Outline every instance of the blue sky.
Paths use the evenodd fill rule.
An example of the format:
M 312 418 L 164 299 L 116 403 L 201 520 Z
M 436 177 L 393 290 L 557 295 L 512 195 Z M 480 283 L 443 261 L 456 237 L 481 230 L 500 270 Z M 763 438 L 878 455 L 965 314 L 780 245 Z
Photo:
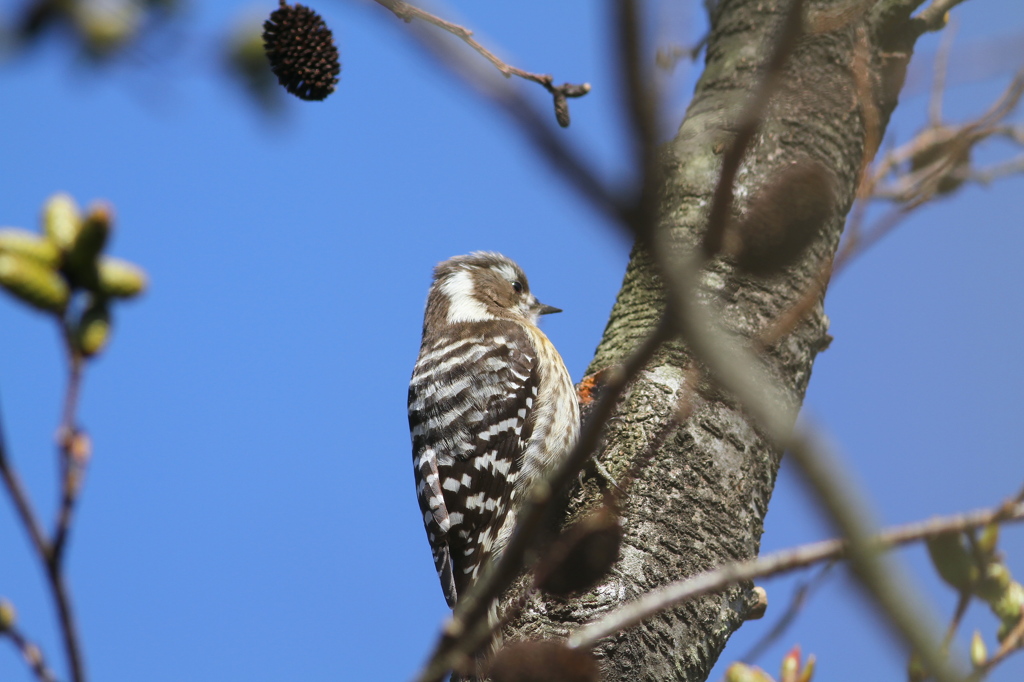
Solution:
M 226 1 L 194 3 L 171 49 L 146 48 L 105 69 L 86 69 L 55 39 L 0 65 L 0 224 L 35 228 L 42 201 L 56 191 L 114 202 L 118 220 L 111 253 L 143 264 L 153 283 L 146 296 L 115 311 L 115 335 L 107 352 L 88 368 L 80 417 L 96 448 L 70 549 L 69 568 L 89 669 L 93 680 L 270 679 L 408 679 L 421 663 L 446 612 L 414 500 L 405 403 L 431 267 L 446 257 L 479 249 L 499 250 L 521 262 L 539 298 L 566 311 L 543 322 L 576 380 L 582 376 L 605 324 L 628 258 L 628 242 L 538 159 L 509 123 L 407 41 L 402 24 L 375 6 L 343 2 L 316 3 L 337 36 L 344 64 L 339 90 L 322 104 L 289 100 L 280 121 L 264 118 L 219 70 L 214 43 L 231 22 L 277 6 Z M 836 341 L 816 362 L 805 413 L 828 430 L 886 524 L 995 504 L 1024 484 L 1021 449 L 1024 319 L 1020 198 L 1024 181 L 1015 177 L 923 209 L 834 281 L 825 305 Z M 572 103 L 573 126 L 562 133 L 607 179 L 627 178 L 626 153 L 604 3 L 568 0 L 558 3 L 452 3 L 452 12 L 517 66 L 593 85 L 593 93 Z M 10 450 L 38 505 L 48 516 L 55 500 L 53 439 L 65 377 L 56 331 L 49 321 L 0 297 L 0 408 Z M 796 643 L 819 657 L 819 680 L 903 679 L 904 658 L 840 569 L 818 591 L 797 624 L 762 661 L 774 673 L 785 649 Z M 957 121 L 984 110 L 1020 65 L 1024 9 L 1016 0 L 971 0 L 954 11 L 958 32 L 947 115 Z M 0 593 L 16 602 L 22 627 L 62 669 L 54 617 L 26 539 L 5 501 L 0 504 Z M 785 466 L 767 520 L 764 551 L 822 538 L 828 533 Z M 771 603 L 766 620 L 741 628 L 721 660 L 736 660 L 780 615 L 798 577 L 767 582 Z M 922 124 L 928 68 L 919 69 L 888 132 L 900 142 Z M 688 42 L 703 30 L 700 8 L 683 3 L 659 17 L 658 39 Z M 922 549 L 899 555 L 945 619 L 956 601 L 930 570 Z M 680 116 L 696 72 L 682 68 L 672 80 L 671 115 Z M 0 646 L 0 680 L 32 680 L 10 646 Z M 1011 568 L 1024 575 L 1024 533 L 1014 528 L 1003 536 Z M 966 620 L 994 645 L 995 622 L 977 605 Z M 1024 654 L 992 675 L 995 682 L 1022 679 Z M 539 87 L 521 84 L 538 106 L 550 106 Z M 978 159 L 994 159 L 1008 152 L 992 145 Z M 919 56 L 933 56 L 937 39 L 927 38 Z

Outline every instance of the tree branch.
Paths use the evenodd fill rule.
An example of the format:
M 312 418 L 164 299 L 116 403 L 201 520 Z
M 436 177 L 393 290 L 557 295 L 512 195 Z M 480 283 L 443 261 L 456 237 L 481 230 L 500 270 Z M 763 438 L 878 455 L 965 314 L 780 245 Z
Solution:
M 566 98 L 581 97 L 589 93 L 591 87 L 589 83 L 576 84 L 566 83 L 555 87 L 552 75 L 532 73 L 507 64 L 475 39 L 472 31 L 460 25 L 450 22 L 413 5 L 399 0 L 374 0 L 379 4 L 407 23 L 417 19 L 446 31 L 464 42 L 493 65 L 499 72 L 507 78 L 514 76 L 540 84 L 554 97 L 556 112 L 562 108 L 564 112 L 558 118 L 559 124 L 566 128 L 569 123 Z
M 39 521 L 18 475 L 10 461 L 7 452 L 2 420 L 0 418 L 0 475 L 11 498 L 23 526 L 28 534 L 37 555 L 45 561 L 50 554 L 50 548 Z
M 700 575 L 671 583 L 655 590 L 571 634 L 569 638 L 569 645 L 576 648 L 589 648 L 602 639 L 630 627 L 651 616 L 673 607 L 686 600 L 717 591 L 739 582 L 772 576 L 831 560 L 849 560 L 851 549 L 849 539 L 831 539 L 776 552 L 748 561 L 727 565 Z M 900 546 L 933 538 L 943 534 L 980 528 L 995 522 L 1004 523 L 1024 521 L 1024 503 L 1016 502 L 1009 509 L 1004 505 L 994 508 L 926 520 L 887 529 L 868 539 L 868 546 L 874 551 L 891 549 Z
M 0 629 L 0 637 L 7 636 L 19 651 L 24 659 L 40 682 L 56 682 L 56 678 L 52 671 L 47 665 L 39 647 L 27 639 L 16 626 L 12 625 L 6 629 Z
M 61 475 L 60 479 L 61 499 L 56 525 L 53 533 L 52 550 L 49 560 L 57 569 L 61 566 L 75 506 L 81 486 L 81 481 L 89 454 L 88 441 L 84 434 L 79 431 L 76 425 L 76 417 L 83 374 L 84 357 L 75 350 L 70 338 L 71 331 L 65 328 L 69 357 L 68 381 L 58 438 L 60 449 L 60 463 Z

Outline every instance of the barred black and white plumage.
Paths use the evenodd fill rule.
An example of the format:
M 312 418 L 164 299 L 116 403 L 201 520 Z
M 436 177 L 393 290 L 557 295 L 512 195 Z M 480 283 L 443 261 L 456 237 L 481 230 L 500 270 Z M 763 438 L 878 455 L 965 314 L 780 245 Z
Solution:
M 497 253 L 478 252 L 447 260 L 436 267 L 426 307 L 421 348 L 409 389 L 409 417 L 418 500 L 444 594 L 450 608 L 478 575 L 485 562 L 501 553 L 513 529 L 523 492 L 572 449 L 579 432 L 579 410 L 573 385 L 560 355 L 536 324 L 539 315 L 560 311 L 538 302 L 530 292 L 525 274 L 513 261 Z

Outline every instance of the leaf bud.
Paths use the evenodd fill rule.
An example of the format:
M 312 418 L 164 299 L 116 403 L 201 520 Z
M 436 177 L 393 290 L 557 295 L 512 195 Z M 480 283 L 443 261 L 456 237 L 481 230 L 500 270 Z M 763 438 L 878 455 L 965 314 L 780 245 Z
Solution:
M 987 648 L 983 639 L 979 631 L 975 630 L 971 639 L 970 646 L 970 659 L 974 667 L 978 668 L 984 665 L 988 658 Z
M 772 678 L 759 668 L 736 662 L 729 666 L 725 674 L 725 682 L 772 682 Z
M 807 659 L 806 663 L 800 676 L 799 682 L 810 682 L 813 676 L 816 666 L 816 658 L 814 654 L 810 654 Z
M 987 555 L 992 555 L 997 548 L 999 535 L 999 525 L 996 523 L 992 523 L 985 526 L 978 540 L 977 545 L 982 552 Z
M 992 611 L 1001 620 L 1001 626 L 997 637 L 1001 642 L 1013 628 L 1017 626 L 1024 614 L 1024 586 L 1017 582 L 1012 582 L 998 600 L 990 604 Z
M 96 300 L 87 308 L 77 326 L 75 337 L 75 344 L 84 357 L 91 357 L 102 351 L 109 339 L 111 324 L 109 309 L 104 300 Z
M 129 298 L 137 295 L 144 291 L 147 285 L 147 279 L 143 270 L 130 262 L 111 257 L 104 257 L 99 261 L 98 272 L 98 292 L 103 295 L 112 297 Z
M 801 652 L 799 645 L 792 648 L 784 657 L 782 662 L 780 674 L 780 682 L 797 682 L 799 677 Z
M 975 586 L 974 591 L 979 597 L 987 602 L 992 603 L 1001 598 L 1011 583 L 1012 577 L 1007 567 L 999 562 L 992 562 L 985 566 L 983 576 Z
M 66 251 L 70 249 L 81 227 L 82 220 L 78 206 L 70 195 L 63 193 L 59 193 L 49 198 L 44 206 L 42 217 L 43 229 L 45 235 L 62 251 Z
M 18 298 L 41 310 L 56 312 L 62 311 L 68 302 L 69 294 L 67 285 L 61 276 L 54 270 L 33 259 L 17 254 L 0 252 L 0 284 Z
M 7 598 L 0 598 L 0 632 L 4 632 L 9 630 L 15 625 L 17 617 L 16 611 L 12 603 Z
M 54 268 L 58 265 L 61 254 L 53 242 L 31 231 L 13 227 L 11 228 L 0 228 L 0 253 L 4 252 L 23 256 L 33 259 L 46 266 Z
M 933 563 L 940 576 L 950 585 L 961 592 L 968 590 L 977 579 L 977 567 L 963 541 L 962 534 L 954 532 L 944 533 L 928 540 L 926 544 Z
M 66 263 L 66 271 L 74 285 L 91 290 L 96 290 L 98 286 L 97 260 L 107 241 L 111 230 L 112 211 L 108 205 L 96 202 L 90 209 L 83 221 L 68 252 Z

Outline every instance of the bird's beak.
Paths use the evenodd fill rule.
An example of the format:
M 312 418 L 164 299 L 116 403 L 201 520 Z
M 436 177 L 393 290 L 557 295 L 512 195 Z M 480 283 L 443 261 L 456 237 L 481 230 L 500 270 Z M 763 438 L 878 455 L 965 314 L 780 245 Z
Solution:
M 563 312 L 562 309 L 557 308 L 552 306 L 536 302 L 534 308 L 534 309 L 538 315 L 543 315 Z

